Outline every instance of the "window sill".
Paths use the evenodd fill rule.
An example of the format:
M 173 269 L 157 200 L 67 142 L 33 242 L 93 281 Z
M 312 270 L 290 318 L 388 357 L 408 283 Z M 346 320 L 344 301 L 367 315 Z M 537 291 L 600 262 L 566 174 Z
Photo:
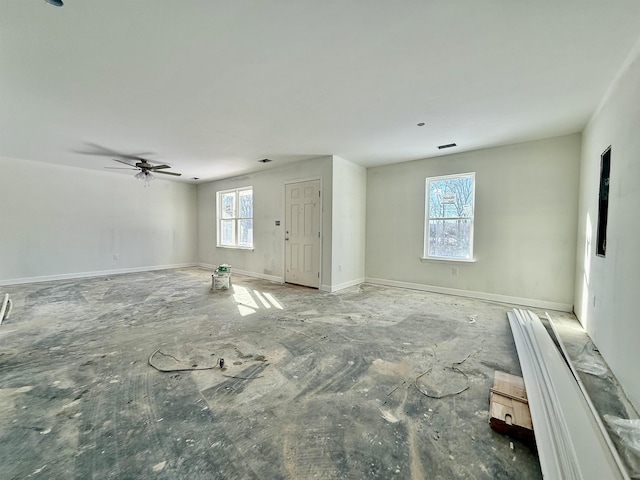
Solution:
M 254 248 L 252 247 L 229 246 L 223 245 L 216 245 L 216 248 L 229 249 L 233 250 L 237 250 L 254 251 Z
M 475 258 L 469 259 L 450 258 L 438 257 L 420 257 L 421 262 L 435 262 L 458 263 L 476 263 L 477 260 Z

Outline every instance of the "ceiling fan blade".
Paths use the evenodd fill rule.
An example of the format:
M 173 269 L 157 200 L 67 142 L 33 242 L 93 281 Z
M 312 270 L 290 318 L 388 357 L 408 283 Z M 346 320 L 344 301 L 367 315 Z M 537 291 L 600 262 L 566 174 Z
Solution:
M 139 170 L 136 168 L 132 168 L 134 167 L 129 168 L 125 167 L 103 167 L 106 169 L 117 169 L 134 170 Z
M 121 154 L 117 156 L 119 156 L 123 158 L 138 161 L 145 162 L 148 161 L 144 158 L 138 155 L 132 154 L 134 155 L 125 154 Z
M 172 168 L 168 165 L 164 164 L 160 165 L 150 167 L 150 170 L 157 170 L 161 169 Z
M 129 167 L 136 168 L 137 168 L 136 166 L 122 160 L 121 160 L 114 158 L 112 159 L 117 162 L 122 163 L 129 166 Z
M 99 156 L 118 157 L 138 160 L 142 157 L 152 156 L 156 153 L 152 152 L 141 152 L 125 154 L 120 152 L 103 146 L 95 143 L 88 142 L 84 144 L 86 148 L 82 149 L 73 150 L 74 152 L 82 154 Z
M 181 174 L 179 173 L 170 172 L 162 171 L 154 171 L 154 173 L 170 175 L 175 176 L 181 176 Z

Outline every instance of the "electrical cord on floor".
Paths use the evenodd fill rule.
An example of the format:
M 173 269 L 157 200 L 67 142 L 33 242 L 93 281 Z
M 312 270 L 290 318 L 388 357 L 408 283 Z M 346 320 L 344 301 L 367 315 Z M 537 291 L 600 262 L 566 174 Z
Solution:
M 217 365 L 206 367 L 199 367 L 197 366 L 181 368 L 175 368 L 167 369 L 158 367 L 152 363 L 152 358 L 158 353 L 164 356 L 172 358 L 180 363 L 184 363 L 175 357 L 171 355 L 165 353 L 157 349 L 150 356 L 148 360 L 148 364 L 155 369 L 161 372 L 173 372 L 186 371 L 207 370 L 216 369 Z
M 431 368 L 422 374 L 417 377 L 414 382 L 414 385 L 417 390 L 424 395 L 431 398 L 439 399 L 459 394 L 465 391 L 469 388 L 470 384 L 468 377 L 465 373 L 455 367 L 451 367 L 451 369 L 458 372 L 464 376 L 466 381 L 466 386 L 458 391 L 446 393 L 447 394 L 437 395 L 431 394 L 423 390 L 418 386 L 417 382 L 419 378 L 427 374 L 432 370 Z
M 455 371 L 461 374 L 465 377 L 466 382 L 466 386 L 458 391 L 446 393 L 441 395 L 433 394 L 423 391 L 418 385 L 418 380 L 425 375 L 431 372 L 432 368 L 430 368 L 425 372 L 415 378 L 414 385 L 417 390 L 424 395 L 431 398 L 439 399 L 444 398 L 450 396 L 457 395 L 467 390 L 470 386 L 470 382 L 468 376 L 462 371 L 455 366 L 460 365 L 466 361 L 471 355 L 470 352 L 464 359 L 459 362 L 454 362 L 450 368 Z

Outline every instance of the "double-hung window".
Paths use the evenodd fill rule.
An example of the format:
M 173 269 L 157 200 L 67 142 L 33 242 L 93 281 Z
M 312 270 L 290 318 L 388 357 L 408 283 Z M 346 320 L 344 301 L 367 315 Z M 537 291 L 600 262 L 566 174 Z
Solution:
M 217 245 L 221 247 L 248 248 L 253 248 L 253 191 L 251 186 L 237 189 L 217 192 L 217 203 L 218 225 Z
M 426 179 L 426 195 L 424 247 L 424 258 L 429 259 L 468 261 L 473 261 L 474 204 L 475 192 L 475 172 L 455 175 L 432 177 Z

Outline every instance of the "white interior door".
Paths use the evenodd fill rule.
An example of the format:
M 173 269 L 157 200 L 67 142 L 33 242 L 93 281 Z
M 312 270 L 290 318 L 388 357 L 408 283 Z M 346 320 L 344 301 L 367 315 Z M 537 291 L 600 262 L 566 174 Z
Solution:
M 320 249 L 321 245 L 320 232 L 320 180 L 310 181 L 286 185 L 285 220 L 285 282 L 318 288 L 320 284 L 319 274 L 320 270 Z

